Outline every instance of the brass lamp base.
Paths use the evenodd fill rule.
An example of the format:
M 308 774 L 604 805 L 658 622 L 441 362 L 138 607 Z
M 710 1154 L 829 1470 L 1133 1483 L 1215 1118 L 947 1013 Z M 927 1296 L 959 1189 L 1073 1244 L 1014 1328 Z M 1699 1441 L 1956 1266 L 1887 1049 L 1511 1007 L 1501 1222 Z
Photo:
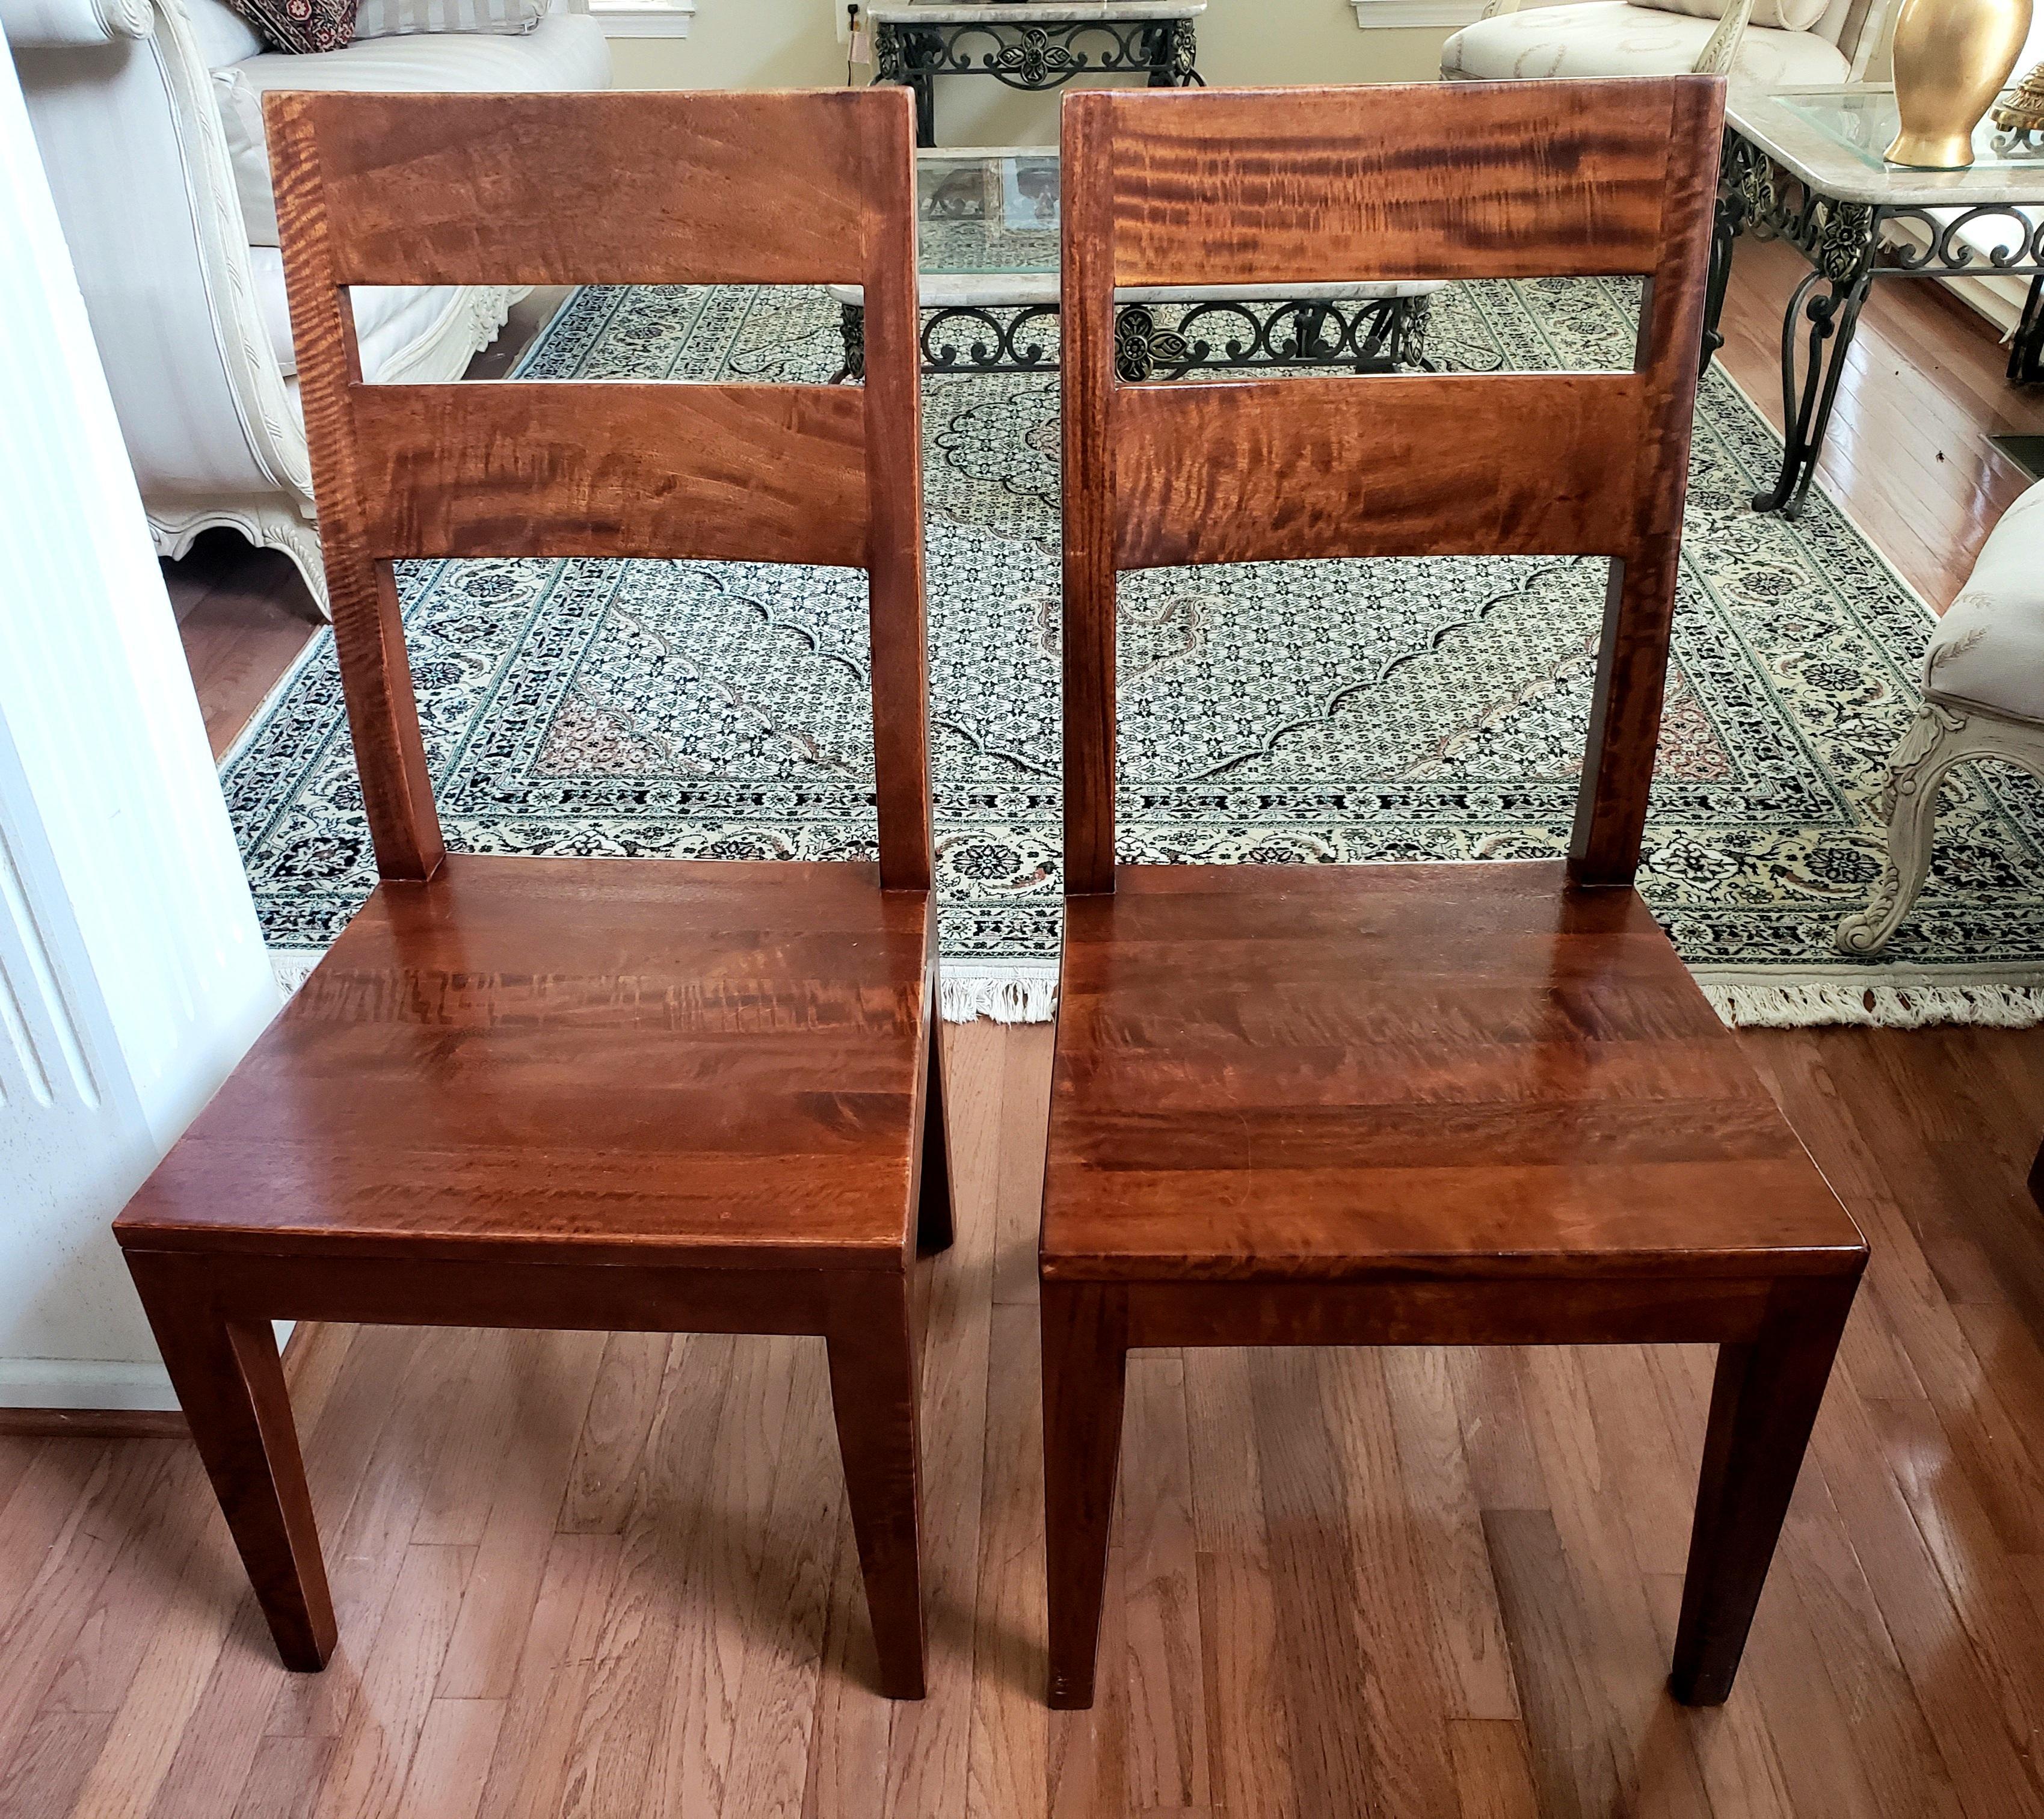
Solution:
M 1925 133 L 1905 131 L 1899 133 L 1882 155 L 1888 163 L 1907 167 L 1936 170 L 1965 168 L 1974 162 L 1971 129 L 1963 133 Z

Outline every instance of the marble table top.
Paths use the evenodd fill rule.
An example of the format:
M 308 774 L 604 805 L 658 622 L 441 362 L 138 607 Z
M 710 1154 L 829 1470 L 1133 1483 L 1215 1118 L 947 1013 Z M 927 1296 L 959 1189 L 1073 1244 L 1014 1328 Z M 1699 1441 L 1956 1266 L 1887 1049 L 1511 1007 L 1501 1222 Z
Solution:
M 1093 0 L 1090 3 L 1014 4 L 1003 3 L 949 4 L 942 0 L 912 0 L 912 3 L 868 6 L 866 17 L 874 24 L 993 24 L 1033 25 L 1182 19 L 1197 17 L 1206 11 L 1207 0 Z
M 1738 133 L 1815 190 L 1841 202 L 1877 206 L 1962 209 L 2000 203 L 2044 203 L 2044 151 L 2015 157 L 1992 151 L 1996 129 L 1984 125 L 1976 134 L 1976 165 L 1961 170 L 1931 171 L 1885 164 L 1880 155 L 1893 130 L 1887 118 L 1893 93 L 1892 85 L 1816 85 L 1792 87 L 1733 82 L 1727 95 L 1727 121 Z

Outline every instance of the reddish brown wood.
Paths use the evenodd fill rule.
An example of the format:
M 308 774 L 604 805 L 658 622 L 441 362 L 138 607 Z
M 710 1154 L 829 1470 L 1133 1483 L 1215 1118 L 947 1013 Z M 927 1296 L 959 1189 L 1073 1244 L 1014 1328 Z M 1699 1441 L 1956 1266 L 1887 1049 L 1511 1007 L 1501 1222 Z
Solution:
M 597 94 L 445 95 L 424 108 L 412 94 L 355 94 L 336 109 L 325 97 L 272 90 L 264 103 L 271 145 L 280 123 L 316 117 L 320 123 L 317 161 L 294 166 L 331 233 L 335 275 L 342 284 L 859 283 L 870 256 L 868 208 L 874 113 L 855 93 L 626 92 Z
M 1403 87 L 1158 91 L 1162 105 L 1115 111 L 1107 161 L 1072 175 L 1110 186 L 1118 282 L 1132 285 L 1274 283 L 1339 278 L 1461 278 L 1643 273 L 1655 268 L 1690 164 L 1705 181 L 1715 178 L 1716 158 L 1692 160 L 1689 110 L 1708 93 L 1625 79 L 1573 81 L 1563 88 L 1512 82 Z M 1397 125 L 1396 132 L 1372 124 L 1370 110 L 1379 95 Z
M 444 98 L 290 95 L 271 107 L 282 239 L 344 686 L 382 882 L 294 999 L 136 1195 L 116 1227 L 215 1489 L 287 1666 L 317 1668 L 335 1644 L 334 1621 L 269 1319 L 823 1335 L 884 1692 L 922 1694 L 912 1256 L 949 1241 L 947 1176 L 936 1041 L 936 918 L 931 899 L 912 252 L 912 102 L 903 91 L 851 95 L 491 97 L 486 110 Z M 448 857 L 440 848 L 388 556 L 424 553 L 713 555 L 860 565 L 871 571 L 881 856 L 879 866 Z M 851 275 L 866 286 L 869 338 L 866 386 L 363 386 L 342 286 L 371 270 L 413 283 L 505 252 L 556 275 L 709 281 Z
M 868 547 L 865 392 L 850 386 L 558 382 L 354 386 L 349 393 L 365 510 L 363 544 L 374 557 L 639 556 L 865 567 Z
M 1666 667 L 1721 84 L 1689 78 L 1616 85 L 1594 123 L 1578 111 L 1589 84 L 1352 90 L 1346 98 L 1087 94 L 1066 102 L 1065 294 L 1068 904 L 1041 1233 L 1052 1703 L 1091 1703 L 1127 1349 L 1150 1346 L 1718 1343 L 1724 1351 L 1677 1651 L 1678 1696 L 1710 1702 L 1727 1693 L 1866 1245 L 1636 894 L 1631 889 Z M 1116 563 L 1541 548 L 1616 556 L 1574 859 L 1566 864 L 1113 867 L 1113 594 Z M 1643 271 L 1650 279 L 1633 375 L 1293 382 L 1158 393 L 1113 381 L 1110 325 L 1113 283 L 1527 271 Z M 1367 229 L 1370 264 L 1305 264 L 1323 220 L 1345 261 Z M 1446 141 L 1482 148 L 1465 183 Z M 1430 399 L 1450 429 L 1424 436 Z
M 1351 377 L 1121 389 L 1115 399 L 1112 457 L 1117 521 L 1114 566 L 1121 570 L 1212 563 L 1407 553 L 1422 545 L 1431 554 L 1619 554 L 1633 547 L 1633 508 L 1626 489 L 1612 486 L 1612 450 L 1635 445 L 1643 429 L 1640 380 L 1635 375 L 1397 375 L 1373 379 L 1360 408 Z

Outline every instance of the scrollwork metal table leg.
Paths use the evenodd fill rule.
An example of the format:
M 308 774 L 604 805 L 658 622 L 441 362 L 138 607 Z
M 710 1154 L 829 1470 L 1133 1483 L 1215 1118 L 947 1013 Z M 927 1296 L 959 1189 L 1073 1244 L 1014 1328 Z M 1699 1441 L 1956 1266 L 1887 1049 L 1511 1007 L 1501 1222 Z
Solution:
M 2011 339 L 2007 376 L 2012 383 L 2044 383 L 2044 273 L 2031 278 L 2021 320 Z
M 1780 475 L 1773 490 L 1754 496 L 1753 510 L 1795 517 L 1806 498 L 1821 453 L 1839 379 L 1872 279 L 1864 266 L 1851 276 L 1833 279 L 1814 270 L 1799 284 L 1785 313 L 1781 352 L 1785 423 L 1784 456 Z M 1796 357 L 1800 324 L 1808 321 L 1806 363 L 1799 386 Z
M 1743 199 L 1735 193 L 1721 193 L 1716 201 L 1708 263 L 1704 317 L 1699 373 L 1707 372 L 1723 342 L 1720 324 L 1738 238 L 1744 225 L 1746 210 Z
M 865 314 L 863 303 L 841 302 L 840 328 L 843 351 L 843 365 L 831 382 L 835 385 L 854 379 L 863 381 L 865 375 Z

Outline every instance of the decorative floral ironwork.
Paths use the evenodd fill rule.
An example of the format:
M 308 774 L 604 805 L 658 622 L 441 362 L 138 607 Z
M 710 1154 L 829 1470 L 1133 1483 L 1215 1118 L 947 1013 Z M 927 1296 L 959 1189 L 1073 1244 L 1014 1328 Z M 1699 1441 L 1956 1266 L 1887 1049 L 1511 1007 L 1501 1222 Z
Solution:
M 1151 75 L 1182 81 L 1195 75 L 1196 33 L 1190 19 L 1158 25 L 1153 21 L 1079 21 L 1046 24 L 997 21 L 943 22 L 905 27 L 883 23 L 875 27 L 876 60 L 884 44 L 897 60 L 892 67 L 909 75 L 986 75 L 1014 88 L 1034 90 L 1059 87 L 1082 71 Z M 876 60 L 877 71 L 891 67 Z
M 1116 366 L 1124 383 L 1168 381 L 1195 371 L 1262 367 L 1342 367 L 1366 374 L 1424 367 L 1431 298 L 1418 296 L 1332 301 L 1241 302 L 1120 306 L 1116 314 Z M 1058 314 L 1055 305 L 959 306 L 924 310 L 920 337 L 925 373 L 1051 372 L 1059 366 L 1054 336 Z M 841 309 L 844 357 L 838 379 L 863 377 L 864 370 L 863 307 L 847 302 Z

